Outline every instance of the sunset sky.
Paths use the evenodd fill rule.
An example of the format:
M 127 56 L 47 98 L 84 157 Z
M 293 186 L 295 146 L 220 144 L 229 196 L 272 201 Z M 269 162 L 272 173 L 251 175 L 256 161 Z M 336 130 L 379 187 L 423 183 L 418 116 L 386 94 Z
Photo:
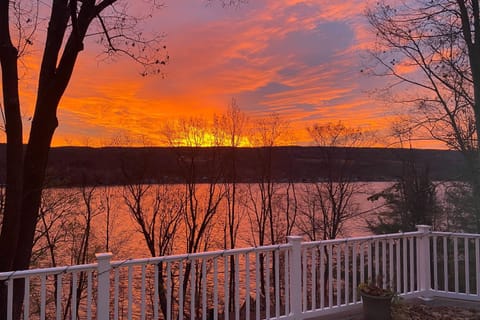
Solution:
M 371 96 L 369 92 L 384 83 L 384 79 L 371 78 L 360 71 L 368 59 L 366 51 L 372 44 L 373 36 L 363 14 L 368 2 L 359 0 L 341 2 L 326 0 L 252 0 L 236 8 L 223 8 L 218 2 L 208 5 L 206 0 L 165 0 L 166 6 L 148 22 L 148 28 L 165 33 L 165 41 L 170 59 L 163 71 L 165 76 L 141 77 L 139 67 L 123 56 L 109 62 L 102 59 L 94 42 L 86 44 L 86 50 L 82 52 L 70 85 L 60 105 L 59 118 L 60 124 L 54 139 L 54 145 L 107 145 L 120 137 L 146 137 L 152 145 L 162 144 L 161 132 L 164 121 L 195 115 L 211 118 L 214 113 L 221 114 L 226 110 L 232 98 L 236 99 L 240 108 L 252 118 L 267 116 L 275 112 L 290 122 L 295 132 L 295 144 L 306 145 L 311 144 L 304 128 L 312 124 L 341 120 L 350 125 L 387 133 L 395 112 L 383 102 Z M 21 78 L 23 110 L 27 129 L 34 99 L 37 61 L 39 54 L 24 57 L 25 69 Z

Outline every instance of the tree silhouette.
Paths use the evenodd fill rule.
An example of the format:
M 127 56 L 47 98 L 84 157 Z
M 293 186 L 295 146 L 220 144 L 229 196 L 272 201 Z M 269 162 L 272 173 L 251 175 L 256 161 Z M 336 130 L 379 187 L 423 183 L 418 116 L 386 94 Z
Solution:
M 2 84 L 7 146 L 6 202 L 0 239 L 0 271 L 27 269 L 29 266 L 35 229 L 41 200 L 41 196 L 51 142 L 58 123 L 57 112 L 62 97 L 69 83 L 80 52 L 86 48 L 85 40 L 87 36 L 96 36 L 99 44 L 104 46 L 104 53 L 108 55 L 125 54 L 144 67 L 143 74 L 159 73 L 168 60 L 165 49 L 161 44 L 161 36 L 145 37 L 141 31 L 141 23 L 145 17 L 130 16 L 128 6 L 131 1 L 109 0 L 57 0 L 46 6 L 41 2 L 35 2 L 28 12 L 24 12 L 22 5 L 29 2 L 0 0 L 0 61 L 2 72 Z M 27 145 L 23 147 L 23 140 L 18 67 L 20 56 L 32 43 L 34 38 L 44 34 L 45 38 L 39 74 L 35 106 Z M 14 318 L 18 318 L 23 294 L 20 283 L 15 290 L 15 305 Z M 144 10 L 149 13 L 161 7 L 155 0 L 149 2 L 153 10 Z M 17 40 L 15 46 L 12 35 L 15 29 Z M 0 318 L 6 314 L 0 307 Z M 6 306 L 5 302 L 0 300 L 0 306 Z
M 393 82 L 388 85 L 388 95 L 398 102 L 412 106 L 417 116 L 411 123 L 411 128 L 424 130 L 433 138 L 444 143 L 450 148 L 461 151 L 465 157 L 468 168 L 466 178 L 470 185 L 473 202 L 473 217 L 476 229 L 480 231 L 480 154 L 479 141 L 480 119 L 480 5 L 478 0 L 415 0 L 406 2 L 378 1 L 367 13 L 367 17 L 377 36 L 377 44 L 372 52 L 375 63 L 370 70 L 376 75 L 392 77 Z

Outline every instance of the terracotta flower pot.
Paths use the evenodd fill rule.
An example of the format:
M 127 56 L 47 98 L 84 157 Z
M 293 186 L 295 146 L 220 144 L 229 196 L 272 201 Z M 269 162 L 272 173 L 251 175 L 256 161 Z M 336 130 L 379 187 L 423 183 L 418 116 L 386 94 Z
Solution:
M 360 294 L 362 298 L 363 304 L 363 308 L 364 320 L 391 320 L 391 304 L 393 295 L 382 296 L 378 296 L 370 295 L 360 291 Z

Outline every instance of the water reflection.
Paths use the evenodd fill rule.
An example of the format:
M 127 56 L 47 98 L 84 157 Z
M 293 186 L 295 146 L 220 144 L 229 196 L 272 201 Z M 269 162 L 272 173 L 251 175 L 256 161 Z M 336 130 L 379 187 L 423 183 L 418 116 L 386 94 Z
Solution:
M 61 189 L 48 189 L 44 191 L 41 219 L 39 223 L 34 261 L 36 266 L 45 266 L 91 262 L 95 252 L 112 251 L 116 259 L 136 258 L 157 255 L 184 253 L 190 251 L 204 251 L 229 248 L 233 245 L 229 240 L 231 232 L 235 232 L 234 247 L 254 246 L 273 243 L 284 243 L 287 234 L 298 234 L 306 236 L 304 226 L 312 223 L 311 218 L 318 222 L 323 219 L 321 209 L 311 205 L 311 184 L 297 183 L 293 194 L 288 184 L 275 184 L 269 191 L 256 184 L 237 184 L 234 210 L 235 220 L 231 222 L 231 188 L 218 183 L 213 191 L 210 184 L 198 184 L 193 191 L 188 186 L 178 184 L 160 185 L 107 186 Z M 379 204 L 368 201 L 368 196 L 385 189 L 392 182 L 355 182 L 355 191 L 348 203 L 355 214 L 342 224 L 341 236 L 355 236 L 367 234 L 365 220 Z M 267 193 L 268 207 L 264 200 Z M 268 209 L 273 214 L 268 216 Z M 263 239 L 258 235 L 263 232 Z M 312 210 L 317 212 L 310 216 Z

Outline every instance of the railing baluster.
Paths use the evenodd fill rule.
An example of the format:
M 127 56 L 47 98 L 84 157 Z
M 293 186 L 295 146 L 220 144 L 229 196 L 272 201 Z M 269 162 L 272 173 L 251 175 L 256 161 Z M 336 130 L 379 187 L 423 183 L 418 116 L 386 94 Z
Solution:
M 127 291 L 128 299 L 128 319 L 132 319 L 133 313 L 133 268 L 130 264 L 128 267 L 128 293 Z
M 167 262 L 166 269 L 166 274 L 167 278 L 166 282 L 167 290 L 167 320 L 171 320 L 173 319 L 172 312 L 172 277 L 171 262 Z
M 153 308 L 153 316 L 155 320 L 159 319 L 159 276 L 159 266 L 158 264 L 154 264 L 154 289 Z
M 475 275 L 476 281 L 476 292 L 477 296 L 480 296 L 480 243 L 479 238 L 476 238 L 475 241 L 475 247 L 476 267 L 476 271 Z
M 396 258 L 395 262 L 396 266 L 396 286 L 395 291 L 399 293 L 401 292 L 401 239 L 399 239 L 395 241 L 395 252 Z
M 146 265 L 142 263 L 141 268 L 141 311 L 140 316 L 142 320 L 145 320 L 146 314 L 146 269 Z
M 316 248 L 312 248 L 311 253 L 311 303 L 311 309 L 314 310 L 316 309 L 316 283 L 317 285 L 316 272 L 317 267 L 316 260 Z
M 389 242 L 389 250 L 388 248 L 389 254 L 389 271 L 388 284 L 389 286 L 393 286 L 394 284 L 394 259 L 393 250 L 394 246 L 393 239 L 390 239 Z
M 71 316 L 72 320 L 75 320 L 77 317 L 77 293 L 77 272 L 73 272 L 72 275 L 72 289 L 71 308 Z
M 280 318 L 280 269 L 279 254 L 279 250 L 275 250 L 274 253 L 275 273 L 275 310 L 276 318 Z M 239 320 L 238 318 L 235 320 Z
M 178 306 L 179 312 L 179 320 L 183 320 L 184 318 L 184 294 L 185 296 L 184 287 L 184 280 L 185 282 L 183 268 L 184 268 L 183 264 L 184 264 L 183 260 L 179 262 L 179 283 L 178 287 L 179 295 L 179 308 Z M 188 263 L 188 262 L 189 261 L 185 262 Z
M 337 243 L 336 250 L 336 277 L 336 295 L 337 293 L 336 305 L 339 306 L 341 305 L 341 245 Z
M 58 273 L 60 274 L 55 275 L 56 283 L 56 298 L 55 302 L 56 312 L 56 320 L 61 320 L 62 314 L 62 280 L 63 276 L 62 273 Z
M 325 250 L 325 246 L 321 245 L 320 248 L 320 297 L 320 307 L 323 308 L 325 307 Z
M 435 236 L 432 237 L 433 245 L 433 262 L 434 280 L 434 290 L 438 290 L 438 264 L 437 241 L 437 237 Z
M 46 275 L 42 275 L 40 276 L 41 282 L 40 301 L 40 319 L 43 320 L 45 319 L 46 315 Z
M 205 257 L 202 261 L 202 320 L 206 320 L 207 318 L 207 274 L 206 259 Z
M 365 248 L 364 244 L 360 242 L 359 244 L 360 256 L 360 265 L 359 263 L 360 271 L 360 283 L 365 282 Z
M 352 296 L 352 302 L 355 303 L 357 302 L 357 291 L 358 281 L 357 268 L 358 244 L 354 242 L 352 246 Z
M 195 297 L 196 283 L 196 275 L 195 271 L 196 267 L 196 262 L 194 258 L 193 258 L 189 261 L 190 265 L 190 319 L 196 319 L 196 305 L 195 307 L 196 301 Z
M 420 292 L 422 284 L 420 278 L 422 270 L 420 265 L 422 259 L 421 254 L 423 254 L 421 250 L 422 242 L 421 236 L 416 236 L 414 239 L 414 244 L 415 254 L 414 252 L 415 258 L 415 269 L 414 278 L 415 276 L 414 284 L 417 288 L 415 289 Z
M 24 287 L 24 301 L 23 308 L 24 320 L 26 320 L 30 319 L 30 276 L 28 276 L 25 278 Z M 60 302 L 60 314 L 61 312 L 61 300 Z M 57 308 L 57 312 L 58 314 L 58 310 Z M 60 290 L 59 290 L 60 292 L 62 291 Z
M 381 243 L 382 255 L 382 274 L 381 272 L 382 278 L 382 286 L 385 290 L 386 287 L 387 277 L 386 258 L 387 242 L 384 240 L 383 239 Z
M 408 272 L 407 268 L 408 256 L 407 254 L 408 240 L 406 237 L 404 237 L 402 242 L 403 242 L 403 267 L 403 291 L 405 294 L 408 293 Z
M 458 266 L 458 238 L 456 237 L 453 238 L 454 244 L 454 271 L 455 281 L 454 285 L 455 289 L 455 293 L 458 293 L 459 291 L 459 281 Z
M 468 296 L 470 293 L 470 277 L 469 264 L 470 260 L 469 255 L 469 240 L 466 236 L 464 239 L 464 258 L 465 278 L 465 292 Z
M 328 247 L 328 258 L 327 256 L 328 262 L 328 285 L 329 303 L 329 307 L 333 307 L 333 255 L 333 249 L 331 244 L 329 244 Z
M 214 257 L 213 260 L 213 270 L 214 268 L 213 282 L 214 286 L 213 291 L 214 296 L 213 297 L 213 302 L 214 306 L 213 311 L 214 320 L 218 320 L 218 314 L 219 310 L 218 305 L 218 292 L 219 288 L 218 277 L 218 257 Z
M 265 296 L 266 300 L 265 304 L 266 314 L 266 319 L 270 318 L 271 305 L 270 288 L 270 269 L 271 271 L 270 262 L 270 252 L 265 253 L 265 279 Z
M 92 292 L 93 288 L 92 279 L 92 273 L 91 271 L 87 271 L 87 319 L 92 319 L 92 299 L 93 295 Z
M 368 264 L 368 281 L 372 280 L 373 276 L 372 275 L 372 268 L 373 264 L 372 257 L 372 252 L 371 243 L 369 242 L 367 242 L 367 246 Z
M 305 311 L 307 310 L 307 287 L 308 289 L 307 280 L 307 274 L 308 270 L 307 265 L 307 260 L 308 250 L 306 247 L 302 252 L 302 303 L 302 310 Z
M 350 252 L 348 243 L 346 242 L 344 246 L 345 247 L 344 254 L 345 259 L 344 276 L 344 295 L 345 305 L 349 305 L 349 296 L 350 292 L 349 287 L 349 272 L 350 268 L 349 263 L 349 256 Z
M 285 308 L 285 314 L 288 315 L 290 314 L 290 274 L 289 269 L 290 271 L 289 258 L 289 251 L 285 249 L 284 254 L 285 274 L 284 284 L 285 288 L 285 304 L 284 302 Z
M 13 284 L 14 280 L 10 278 L 7 283 L 7 320 L 12 320 L 13 316 Z
M 245 285 L 246 289 L 245 296 L 245 314 L 246 320 L 250 320 L 250 307 L 251 309 L 250 302 L 250 290 L 251 292 L 250 283 L 250 257 L 249 252 L 245 253 Z
M 380 273 L 380 268 L 379 264 L 380 262 L 380 256 L 379 252 L 380 242 L 377 240 L 376 239 L 374 243 L 375 249 L 375 258 L 374 256 L 375 264 L 375 278 L 377 278 Z
M 256 316 L 256 320 L 260 320 L 260 296 L 261 298 L 260 292 L 261 288 L 260 269 L 260 256 L 259 258 L 260 253 L 259 252 L 255 252 L 255 256 L 256 276 L 256 292 L 255 290 L 256 296 L 256 306 L 255 310 Z
M 161 277 L 163 277 L 163 274 L 160 274 L 160 267 L 158 263 L 155 263 L 153 266 L 154 277 L 153 278 L 154 283 L 153 300 L 153 319 L 158 320 L 160 317 L 160 312 L 159 308 L 160 300 L 160 286 L 159 282 Z M 171 269 L 170 262 L 167 262 L 166 274 L 167 278 L 167 320 L 171 320 L 172 316 L 171 314 L 172 310 L 172 306 L 171 305 L 172 301 L 171 294 L 172 287 L 171 280 L 171 274 L 170 276 Z M 162 266 L 162 273 L 163 271 L 163 264 Z
M 229 263 L 228 258 L 229 260 L 229 256 L 224 256 L 223 262 L 224 264 L 224 311 L 225 317 L 229 317 L 230 292 L 229 285 L 229 271 L 228 273 L 229 268 L 228 267 Z
M 444 257 L 443 255 L 444 274 L 444 291 L 447 292 L 449 291 L 448 274 L 448 256 L 447 237 L 444 237 L 443 240 L 443 251 Z
M 119 318 L 119 297 L 120 291 L 119 293 L 120 276 L 120 272 L 119 268 L 115 268 L 114 277 L 114 320 L 118 320 Z
M 235 273 L 234 277 L 235 283 L 234 281 L 235 291 L 235 320 L 239 320 L 240 316 L 240 264 L 240 258 L 239 254 L 234 256 Z
M 413 292 L 415 291 L 415 274 L 416 276 L 415 267 L 415 259 L 416 261 L 414 254 L 415 256 L 414 249 L 414 239 L 415 238 L 411 237 L 409 239 L 409 247 L 410 257 L 409 255 L 410 267 L 409 269 L 410 273 L 410 291 Z

